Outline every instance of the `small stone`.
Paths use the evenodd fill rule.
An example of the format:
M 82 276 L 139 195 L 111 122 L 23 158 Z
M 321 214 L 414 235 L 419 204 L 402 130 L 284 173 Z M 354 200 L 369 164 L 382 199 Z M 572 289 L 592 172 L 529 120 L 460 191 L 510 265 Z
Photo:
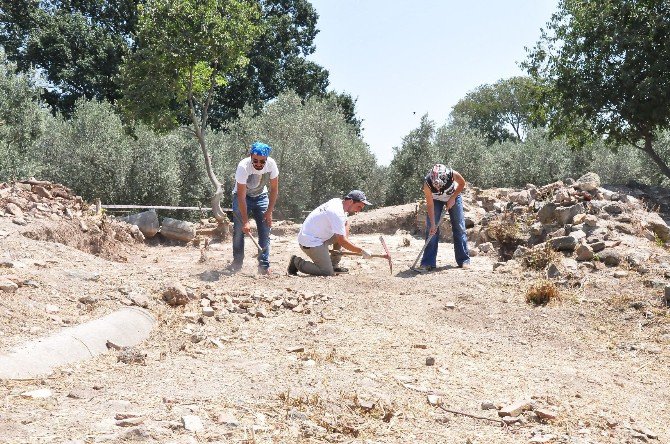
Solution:
M 69 392 L 67 396 L 68 398 L 77 399 L 90 399 L 94 397 L 95 395 L 93 391 L 92 390 L 80 389 L 74 389 Z
M 425 361 L 426 366 L 431 366 L 435 365 L 435 358 L 433 357 L 427 357 Z
M 240 424 L 238 420 L 232 412 L 228 411 L 223 411 L 225 412 L 220 413 L 217 418 L 217 423 L 219 424 L 226 425 L 232 427 L 236 427 Z
M 127 297 L 131 300 L 133 304 L 142 308 L 147 308 L 149 305 L 150 300 L 149 299 L 143 292 L 137 291 L 132 291 Z
M 546 435 L 536 435 L 531 438 L 529 442 L 529 443 L 533 444 L 536 444 L 549 443 L 556 439 L 555 435 L 548 434 Z
M 45 307 L 45 309 L 46 313 L 53 314 L 54 314 L 60 311 L 59 307 L 51 304 L 47 304 Z
M 548 421 L 555 420 L 557 417 L 557 413 L 553 411 L 546 409 L 535 409 L 534 411 L 540 419 Z
M 502 408 L 502 409 L 498 411 L 499 416 L 503 417 L 508 416 L 518 416 L 522 412 L 531 408 L 531 404 L 529 400 L 522 400 L 506 406 Z
M 502 419 L 505 424 L 510 425 L 519 422 L 519 420 L 520 418 L 516 416 L 504 416 Z
M 202 308 L 202 312 L 203 316 L 210 317 L 214 316 L 215 313 L 214 309 L 210 306 L 206 306 Z
M 171 306 L 178 306 L 185 305 L 189 302 L 190 298 L 188 294 L 187 289 L 182 285 L 178 283 L 174 283 L 167 285 L 163 292 L 163 300 Z
M 448 309 L 455 309 L 456 307 L 455 303 L 451 302 L 449 302 L 445 304 L 445 308 Z
M 304 346 L 294 346 L 286 349 L 287 352 L 292 353 L 297 353 L 304 352 L 305 350 Z
M 50 398 L 53 394 L 51 390 L 49 389 L 37 389 L 39 390 L 28 391 L 21 394 L 22 397 L 34 399 L 43 399 Z
M 646 308 L 647 304 L 645 301 L 635 301 L 630 304 L 631 308 L 633 308 L 637 310 L 641 310 L 645 308 Z
M 268 315 L 267 316 L 267 312 L 264 307 L 261 307 L 257 308 L 255 313 L 256 317 L 262 318 L 266 318 Z
M 94 295 L 85 295 L 87 296 L 83 296 L 78 299 L 80 303 L 85 304 L 93 304 L 98 302 L 98 297 Z
M 440 405 L 441 399 L 438 395 L 431 394 L 427 396 L 427 400 L 429 404 L 429 405 L 434 406 Z
M 3 292 L 10 293 L 14 293 L 18 289 L 18 285 L 15 283 L 9 280 L 0 278 L 0 291 Z
M 634 426 L 636 427 L 633 427 L 633 430 L 642 434 L 651 439 L 658 439 L 658 435 L 645 427 L 638 426 Z
M 122 427 L 131 427 L 139 425 L 143 423 L 145 419 L 145 418 L 141 416 L 136 416 L 138 417 L 130 417 L 121 419 L 116 422 L 116 425 Z
M 481 409 L 484 410 L 495 410 L 496 408 L 496 404 L 490 401 L 483 401 L 481 404 Z
M 297 307 L 299 305 L 298 301 L 297 301 L 293 299 L 288 299 L 284 301 L 283 302 L 283 306 L 289 309 L 293 309 Z
M 628 276 L 628 272 L 624 270 L 618 270 L 613 273 L 613 275 L 614 277 L 619 279 L 624 278 Z
M 186 415 L 181 418 L 183 426 L 185 430 L 195 432 L 201 431 L 205 428 L 199 416 L 195 415 Z

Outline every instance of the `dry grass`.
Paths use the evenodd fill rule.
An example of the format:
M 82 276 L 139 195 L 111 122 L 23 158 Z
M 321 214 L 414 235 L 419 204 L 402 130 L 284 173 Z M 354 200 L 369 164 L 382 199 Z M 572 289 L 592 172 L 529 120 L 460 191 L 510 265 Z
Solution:
M 281 392 L 278 397 L 286 409 L 293 408 L 305 413 L 310 420 L 324 429 L 329 433 L 335 433 L 350 437 L 374 436 L 377 428 L 383 423 L 389 423 L 397 414 L 396 405 L 388 404 L 380 400 L 365 400 L 355 393 L 341 393 L 333 398 L 323 398 L 319 393 L 292 396 L 290 392 Z
M 533 248 L 522 258 L 522 265 L 526 268 L 538 271 L 544 270 L 549 264 L 559 262 L 561 255 L 552 249 L 548 244 L 544 244 L 544 246 L 540 248 Z
M 629 308 L 634 299 L 633 297 L 626 293 L 614 293 L 608 300 L 610 307 L 611 307 L 620 311 L 623 311 Z
M 546 305 L 553 301 L 559 301 L 563 299 L 557 286 L 552 281 L 546 280 L 540 280 L 531 285 L 526 294 L 526 302 L 536 305 Z

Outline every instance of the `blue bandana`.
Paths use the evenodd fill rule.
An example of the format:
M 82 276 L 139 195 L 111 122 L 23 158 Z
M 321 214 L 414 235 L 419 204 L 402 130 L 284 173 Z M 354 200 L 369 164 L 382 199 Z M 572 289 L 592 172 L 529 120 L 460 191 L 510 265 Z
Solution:
M 250 154 L 253 154 L 266 157 L 269 156 L 270 153 L 272 149 L 270 146 L 264 143 L 258 142 L 254 142 L 251 146 Z

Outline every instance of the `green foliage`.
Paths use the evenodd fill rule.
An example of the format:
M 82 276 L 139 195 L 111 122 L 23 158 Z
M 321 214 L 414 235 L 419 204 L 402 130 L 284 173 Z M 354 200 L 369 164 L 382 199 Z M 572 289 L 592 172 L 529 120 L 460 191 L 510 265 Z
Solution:
M 545 125 L 543 108 L 541 104 L 542 90 L 539 84 L 529 77 L 513 77 L 509 79 L 502 79 L 492 85 L 482 85 L 470 92 L 453 107 L 452 119 L 465 121 L 471 128 L 479 130 L 486 138 L 489 144 L 496 142 L 513 141 L 521 141 L 530 128 Z
M 137 29 L 138 49 L 123 65 L 121 76 L 124 89 L 123 108 L 134 118 L 160 129 L 168 129 L 176 127 L 183 116 L 188 116 L 188 121 L 204 129 L 207 123 L 208 109 L 213 97 L 213 88 L 226 83 L 226 75 L 244 67 L 248 61 L 246 54 L 260 30 L 256 24 L 259 13 L 257 4 L 249 0 L 186 0 L 178 2 L 167 0 L 149 0 L 139 7 L 140 13 Z
M 55 119 L 39 143 L 38 151 L 42 165 L 41 177 L 71 186 L 86 198 L 102 197 L 117 202 L 125 197 L 127 182 L 127 174 L 132 162 L 130 139 L 125 133 L 121 122 L 110 105 L 81 100 L 76 106 L 71 120 Z
M 325 96 L 328 83 L 328 72 L 317 64 L 305 58 L 316 50 L 313 44 L 317 31 L 316 26 L 318 16 L 310 2 L 306 0 L 265 0 L 260 2 L 263 31 L 248 53 L 249 62 L 244 70 L 232 74 L 225 88 L 219 86 L 217 97 L 212 109 L 212 127 L 221 128 L 228 121 L 236 119 L 239 112 L 246 106 L 251 106 L 256 112 L 260 112 L 266 103 L 286 91 L 294 91 L 303 99 L 315 96 Z
M 0 43 L 6 50 L 10 59 L 17 62 L 22 70 L 37 69 L 43 74 L 50 87 L 44 91 L 43 96 L 48 103 L 58 109 L 69 114 L 73 111 L 77 99 L 82 97 L 115 101 L 119 96 L 118 86 L 114 81 L 121 59 L 130 52 L 132 30 L 136 21 L 136 1 L 130 0 L 107 2 L 96 0 L 82 0 L 78 1 L 56 0 L 41 2 L 34 0 L 0 0 Z
M 552 106 L 549 119 L 553 135 L 565 135 L 572 146 L 582 146 L 595 139 L 602 138 L 608 143 L 616 146 L 633 145 L 648 154 L 664 175 L 670 178 L 670 169 L 667 164 L 669 158 L 660 156 L 653 146 L 661 130 L 670 128 L 670 88 L 666 87 L 670 74 L 670 9 L 667 2 L 620 0 L 589 1 L 561 0 L 555 13 L 548 25 L 548 30 L 531 52 L 525 65 L 529 73 L 548 86 L 548 98 Z
M 433 140 L 435 136 L 435 123 L 429 119 L 425 114 L 421 119 L 419 127 L 404 137 L 400 148 L 394 148 L 394 157 L 389 166 L 387 175 L 390 188 L 386 198 L 386 205 L 394 205 L 408 202 L 417 198 L 422 195 L 421 188 L 423 179 L 432 165 L 438 162 L 443 163 L 438 153 L 434 148 Z
M 387 205 L 405 203 L 423 197 L 421 190 L 424 177 L 434 163 L 444 163 L 459 171 L 468 182 L 481 188 L 502 187 L 522 187 L 529 183 L 540 185 L 571 177 L 576 178 L 589 171 L 598 173 L 603 183 L 624 184 L 633 179 L 644 183 L 661 184 L 658 169 L 651 166 L 643 152 L 623 149 L 614 149 L 601 141 L 593 142 L 583 149 L 573 149 L 565 139 L 548 137 L 547 130 L 540 128 L 530 130 L 522 143 L 509 141 L 488 146 L 488 141 L 478 132 L 462 122 L 452 122 L 436 128 L 433 122 L 424 116 L 418 128 L 412 131 L 404 138 L 402 147 L 398 148 L 388 170 L 389 186 L 385 201 Z M 670 134 L 662 133 L 660 139 L 670 141 Z M 670 142 L 662 148 L 670 150 Z
M 350 189 L 359 188 L 365 190 L 369 198 L 376 203 L 383 202 L 384 178 L 379 175 L 375 159 L 364 142 L 357 136 L 356 127 L 348 123 L 334 97 L 324 98 L 313 97 L 303 102 L 296 93 L 285 93 L 266 106 L 258 116 L 251 107 L 246 108 L 237 121 L 232 124 L 227 132 L 215 134 L 209 142 L 214 153 L 213 162 L 218 172 L 225 172 L 224 182 L 228 191 L 234 189 L 234 169 L 241 158 L 248 155 L 248 147 L 255 140 L 261 140 L 274 147 L 271 156 L 276 159 L 280 172 L 280 195 L 277 207 L 281 215 L 288 217 L 300 217 L 303 210 L 311 210 L 328 199 L 346 194 Z
M 48 111 L 37 101 L 39 90 L 34 87 L 29 75 L 17 73 L 15 64 L 7 62 L 4 52 L 0 51 L 0 181 L 35 174 L 36 165 L 31 153 L 32 143 L 42 134 L 45 121 L 49 119 Z

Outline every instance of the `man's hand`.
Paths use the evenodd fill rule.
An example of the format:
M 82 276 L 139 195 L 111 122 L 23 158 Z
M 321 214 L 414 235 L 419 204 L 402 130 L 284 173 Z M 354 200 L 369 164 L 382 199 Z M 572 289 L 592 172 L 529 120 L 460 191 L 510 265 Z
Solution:
M 361 249 L 361 253 L 363 258 L 366 259 L 370 259 L 372 256 L 372 254 L 368 251 L 364 249 Z
M 268 227 L 272 227 L 272 212 L 270 211 L 266 211 L 264 215 L 264 220 Z
M 456 198 L 452 196 L 452 197 L 448 199 L 447 204 L 447 210 L 451 209 L 454 206 Z
M 429 230 L 429 235 L 435 235 L 437 232 L 438 226 L 436 224 L 432 224 Z
M 242 229 L 243 233 L 248 234 L 250 234 L 251 229 L 250 228 L 250 224 L 248 220 L 247 222 L 243 223 Z

